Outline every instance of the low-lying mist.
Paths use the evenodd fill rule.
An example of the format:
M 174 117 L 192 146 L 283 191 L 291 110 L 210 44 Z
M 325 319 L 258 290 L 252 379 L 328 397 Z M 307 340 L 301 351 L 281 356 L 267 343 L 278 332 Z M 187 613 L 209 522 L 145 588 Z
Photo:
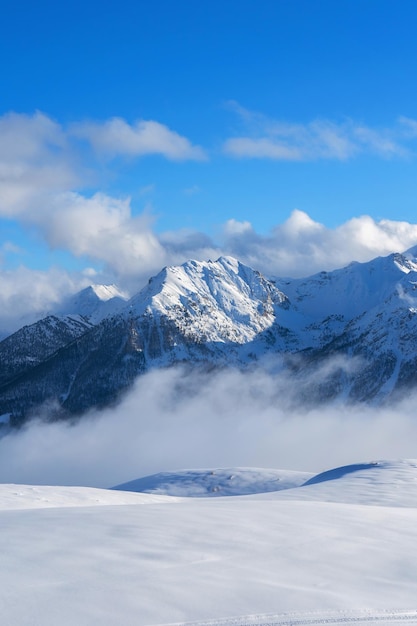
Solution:
M 88 413 L 73 425 L 67 422 L 46 423 L 41 416 L 21 429 L 0 439 L 0 483 L 15 483 L 78 485 L 106 487 L 161 471 L 191 468 L 246 466 L 304 470 L 317 472 L 340 465 L 383 458 L 417 458 L 417 419 L 415 413 L 415 396 L 396 405 L 383 408 L 339 403 L 307 409 L 291 408 L 289 399 L 297 395 L 297 388 L 286 376 L 259 369 L 243 373 L 232 369 L 209 373 L 191 373 L 179 367 L 153 372 L 141 377 L 117 407 Z

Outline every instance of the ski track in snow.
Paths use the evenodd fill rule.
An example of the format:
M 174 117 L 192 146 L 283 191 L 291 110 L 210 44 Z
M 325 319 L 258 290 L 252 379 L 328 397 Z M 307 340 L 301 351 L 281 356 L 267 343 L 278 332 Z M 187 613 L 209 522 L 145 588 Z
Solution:
M 326 624 L 331 624 L 336 626 L 340 624 L 360 624 L 378 623 L 380 626 L 405 622 L 409 624 L 417 624 L 417 609 L 407 610 L 402 609 L 390 610 L 369 610 L 344 611 L 296 613 L 252 615 L 237 616 L 229 618 L 187 622 L 178 622 L 166 624 L 152 625 L 153 626 L 308 626 Z

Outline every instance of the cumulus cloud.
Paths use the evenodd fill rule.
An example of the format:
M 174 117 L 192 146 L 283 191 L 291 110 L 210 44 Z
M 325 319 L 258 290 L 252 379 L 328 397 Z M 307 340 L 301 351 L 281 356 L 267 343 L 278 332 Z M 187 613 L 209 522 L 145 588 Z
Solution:
M 139 379 L 135 387 L 118 407 L 84 416 L 76 425 L 31 423 L 23 430 L 0 439 L 0 482 L 10 482 L 109 486 L 159 471 L 189 468 L 248 466 L 319 471 L 346 464 L 384 458 L 405 458 L 414 456 L 417 425 L 415 418 L 415 398 L 395 407 L 374 409 L 366 406 L 331 406 L 308 410 L 290 410 L 285 399 L 297 390 L 292 388 L 286 379 L 259 369 L 246 373 L 230 370 L 203 377 L 198 374 L 185 375 L 181 367 L 150 373 Z
M 183 228 L 175 231 L 170 231 L 163 233 L 159 236 L 160 241 L 164 248 L 170 264 L 178 264 L 190 259 L 205 260 L 219 256 L 222 252 L 222 248 L 217 244 L 206 234 L 190 229 Z
M 193 145 L 189 140 L 161 123 L 151 120 L 139 120 L 131 125 L 121 118 L 116 117 L 102 123 L 92 122 L 79 123 L 74 125 L 71 132 L 77 137 L 87 139 L 91 144 L 96 152 L 113 156 L 121 155 L 132 156 L 141 156 L 155 154 L 161 155 L 171 160 L 181 161 L 186 160 L 203 160 L 207 158 L 205 151 L 199 146 Z
M 246 234 L 254 233 L 252 225 L 249 221 L 239 221 L 233 218 L 228 220 L 224 225 L 223 230 L 224 234 L 228 237 L 240 236 Z
M 65 136 L 59 124 L 47 116 L 40 112 L 30 115 L 10 112 L 0 117 L 0 134 L 1 138 L 0 147 L 0 158 L 3 160 L 7 158 L 12 160 L 19 159 L 26 159 L 29 161 L 34 161 L 44 157 L 49 157 L 49 150 L 63 147 L 65 143 Z
M 51 247 L 68 249 L 76 256 L 86 256 L 105 263 L 117 276 L 143 275 L 163 265 L 166 259 L 165 250 L 152 230 L 152 218 L 146 213 L 136 217 L 132 215 L 129 199 L 121 199 L 98 193 L 89 198 L 74 192 L 56 195 L 46 211 L 33 216 L 33 220 L 41 229 Z
M 131 126 L 121 119 L 113 119 L 103 123 L 79 124 L 66 128 L 41 112 L 31 115 L 10 113 L 0 117 L 0 217 L 18 220 L 25 227 L 35 228 L 52 249 L 64 249 L 78 257 L 86 257 L 101 264 L 117 279 L 134 275 L 137 279 L 144 280 L 166 263 L 166 251 L 152 230 L 152 221 L 149 211 L 134 217 L 129 199 L 98 192 L 87 195 L 82 190 L 91 180 L 92 174 L 89 161 L 85 156 L 80 137 L 90 139 L 94 147 L 112 155 L 124 154 L 138 157 L 156 153 L 173 160 L 205 159 L 204 151 L 184 137 L 155 121 L 141 121 Z M 153 185 L 142 189 L 142 193 L 151 193 Z M 21 292 L 16 286 L 16 294 Z
M 110 276 L 111 283 L 116 280 L 126 283 L 132 277 L 137 281 L 144 281 L 169 261 L 169 254 L 152 229 L 153 221 L 151 214 L 147 211 L 138 216 L 133 216 L 129 198 L 117 198 L 101 193 L 88 197 L 76 192 L 61 192 L 52 196 L 35 211 L 28 211 L 21 219 L 23 223 L 36 227 L 51 249 L 64 249 L 76 257 L 84 257 L 103 266 L 104 272 Z M 2 252 L 10 252 L 13 244 L 9 243 L 8 248 Z
M 69 145 L 65 133 L 60 125 L 42 113 L 38 112 L 33 115 L 10 113 L 0 117 L 0 215 L 6 217 L 20 216 L 42 205 L 46 196 L 70 188 L 80 183 L 80 177 Z
M 193 160 L 204 160 L 207 156 L 202 148 L 194 145 L 186 138 L 157 121 L 139 121 L 132 125 L 119 118 L 114 118 L 100 124 L 93 122 L 75 124 L 67 128 L 40 112 L 29 115 L 11 112 L 0 117 L 0 216 L 11 218 L 15 217 L 30 220 L 34 212 L 41 211 L 50 204 L 56 194 L 71 191 L 78 191 L 92 181 L 96 175 L 85 160 L 80 139 L 87 139 L 96 151 L 110 156 L 125 155 L 136 157 L 157 154 L 174 161 Z
M 391 253 L 404 251 L 417 244 L 417 224 L 386 219 L 377 221 L 367 215 L 351 219 L 335 228 L 329 228 L 313 220 L 304 211 L 294 210 L 286 221 L 275 227 L 269 235 L 259 235 L 248 222 L 239 223 L 233 220 L 226 223 L 223 246 L 228 252 L 267 274 L 298 277 L 312 274 L 319 271 L 336 269 L 354 261 L 365 262 L 377 256 L 383 256 Z
M 329 228 L 314 220 L 303 211 L 294 210 L 284 222 L 276 226 L 266 235 L 257 233 L 249 221 L 228 220 L 225 224 L 219 240 L 215 240 L 203 233 L 188 229 L 181 229 L 158 235 L 158 241 L 163 250 L 165 264 L 179 264 L 191 258 L 199 260 L 214 259 L 221 255 L 231 255 L 269 276 L 281 276 L 304 277 L 323 270 L 328 271 L 342 267 L 353 261 L 366 262 L 378 256 L 383 256 L 395 252 L 402 252 L 417 244 L 417 224 L 392 220 L 383 220 L 377 221 L 367 215 L 350 219 L 336 228 Z
M 347 160 L 362 153 L 367 153 L 386 158 L 408 156 L 409 150 L 406 141 L 414 137 L 417 123 L 409 118 L 400 118 L 392 128 L 376 129 L 348 119 L 338 123 L 328 119 L 319 119 L 303 124 L 273 120 L 261 114 L 248 111 L 236 103 L 229 103 L 230 108 L 238 114 L 244 125 L 245 134 L 229 138 L 223 144 L 224 153 L 235 158 L 257 158 L 288 161 L 312 161 L 322 159 Z

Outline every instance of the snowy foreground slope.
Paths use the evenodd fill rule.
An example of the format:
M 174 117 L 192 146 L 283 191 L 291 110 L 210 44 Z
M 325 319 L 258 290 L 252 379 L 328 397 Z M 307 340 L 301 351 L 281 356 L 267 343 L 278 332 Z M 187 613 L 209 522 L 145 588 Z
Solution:
M 286 624 L 417 623 L 417 461 L 371 463 L 341 468 L 308 479 L 307 484 L 265 494 L 217 498 L 175 498 L 150 494 L 80 488 L 0 486 L 0 603 L 1 623 L 17 625 L 118 625 L 131 626 L 193 623 L 229 626 Z M 258 482 L 263 471 L 256 470 Z

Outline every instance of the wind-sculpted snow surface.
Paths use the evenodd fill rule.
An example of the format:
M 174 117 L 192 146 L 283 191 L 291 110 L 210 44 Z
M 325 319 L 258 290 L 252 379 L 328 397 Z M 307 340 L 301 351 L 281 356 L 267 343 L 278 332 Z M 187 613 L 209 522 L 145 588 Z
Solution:
M 310 474 L 306 472 L 259 469 L 255 468 L 219 468 L 212 470 L 186 470 L 175 472 L 165 472 L 137 479 L 112 488 L 116 490 L 190 497 L 216 497 L 242 495 L 247 495 L 266 492 L 279 491 L 301 485 L 310 478 Z
M 137 479 L 113 488 L 117 490 L 152 494 L 191 497 L 216 497 L 238 495 L 249 495 L 267 498 L 317 500 L 375 505 L 417 507 L 417 460 L 400 460 L 398 461 L 376 461 L 339 467 L 314 475 L 310 473 L 297 471 L 251 468 L 236 468 L 204 470 L 186 470 L 162 473 Z
M 341 478 L 354 472 L 359 472 L 365 470 L 373 469 L 378 467 L 378 463 L 372 462 L 373 463 L 360 464 L 356 464 L 345 466 L 335 469 L 324 472 L 313 477 L 307 480 L 305 485 L 309 485 L 316 484 L 327 481 L 334 480 Z
M 417 565 L 417 512 L 416 483 L 417 460 L 365 463 L 362 467 L 330 469 L 333 478 L 269 493 L 219 498 L 173 498 L 160 495 L 79 488 L 0 486 L 0 602 L 2 623 L 20 626 L 37 623 L 47 626 L 120 626 L 304 626 L 323 624 L 417 624 L 416 595 Z M 263 470 L 256 470 L 258 484 Z M 265 470 L 265 483 L 272 471 Z M 21 500 L 27 503 L 22 511 Z
M 46 486 L 11 484 L 0 484 L 0 511 L 11 510 L 77 507 L 86 507 L 112 505 L 161 503 L 176 503 L 176 498 L 155 495 L 123 492 L 118 493 L 108 490 L 84 487 Z
M 48 318 L 18 332 L 0 343 L 3 367 L 0 382 L 0 417 L 11 416 L 12 425 L 20 425 L 44 403 L 54 406 L 51 418 L 80 414 L 91 408 L 114 404 L 138 376 L 151 370 L 181 364 L 207 372 L 217 368 L 232 367 L 241 369 L 266 368 L 292 380 L 292 385 L 281 384 L 286 405 L 313 405 L 337 401 L 380 404 L 405 397 L 417 384 L 417 250 L 413 249 L 403 254 L 395 254 L 363 264 L 354 263 L 340 270 L 320 273 L 305 279 L 268 279 L 255 270 L 230 257 L 222 257 L 214 262 L 189 261 L 180 266 L 166 267 L 126 304 L 115 287 L 92 287 L 65 302 L 69 316 Z M 285 388 L 298 390 L 296 394 L 286 393 Z

